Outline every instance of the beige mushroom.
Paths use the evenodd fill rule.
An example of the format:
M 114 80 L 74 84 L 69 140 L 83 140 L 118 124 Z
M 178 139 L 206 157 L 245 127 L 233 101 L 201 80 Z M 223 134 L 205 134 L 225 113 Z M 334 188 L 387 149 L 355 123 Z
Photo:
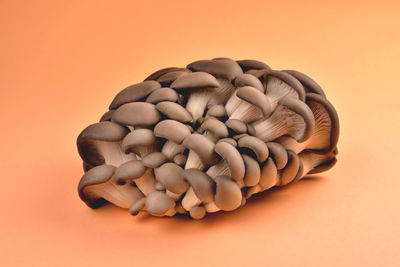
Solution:
M 111 109 L 116 109 L 122 105 L 128 103 L 134 102 L 143 99 L 155 90 L 161 87 L 161 86 L 158 82 L 154 81 L 144 81 L 144 82 L 132 85 L 124 89 L 116 95 L 109 107 Z
M 227 176 L 216 176 L 216 187 L 215 202 L 216 206 L 222 210 L 227 211 L 235 210 L 240 207 L 242 200 L 242 194 L 240 189 L 236 182 L 231 178 Z
M 189 112 L 183 107 L 180 105 L 176 103 L 167 101 L 163 101 L 156 104 L 156 106 L 157 110 L 163 114 L 168 118 L 174 120 L 184 123 L 187 123 L 193 121 L 193 119 Z
M 136 126 L 149 127 L 154 125 L 161 119 L 161 115 L 153 104 L 144 102 L 135 102 L 129 103 L 123 105 L 116 109 L 112 116 L 112 121 L 122 125 Z
M 174 90 L 170 88 L 166 87 L 167 88 L 160 88 L 155 90 L 147 97 L 146 102 L 154 104 L 156 104 L 163 101 L 177 102 L 178 100 L 178 93 Z

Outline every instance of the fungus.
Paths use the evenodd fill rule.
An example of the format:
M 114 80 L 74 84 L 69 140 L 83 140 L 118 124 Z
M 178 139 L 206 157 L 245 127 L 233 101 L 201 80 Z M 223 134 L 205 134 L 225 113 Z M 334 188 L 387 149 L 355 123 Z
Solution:
M 339 127 L 338 115 L 319 85 L 304 73 L 291 70 L 278 71 L 259 61 L 247 59 L 235 61 L 229 58 L 218 57 L 210 60 L 201 60 L 190 63 L 186 68 L 170 67 L 161 69 L 148 76 L 143 82 L 129 86 L 117 94 L 99 122 L 86 127 L 79 135 L 77 141 L 78 151 L 83 161 L 84 174 L 78 186 L 79 197 L 90 207 L 96 208 L 108 202 L 129 210 L 132 216 L 142 212 L 157 216 L 173 216 L 180 213 L 195 219 L 202 219 L 207 213 L 235 210 L 247 204 L 247 199 L 258 193 L 274 187 L 283 186 L 296 182 L 307 175 L 329 170 L 336 162 Z

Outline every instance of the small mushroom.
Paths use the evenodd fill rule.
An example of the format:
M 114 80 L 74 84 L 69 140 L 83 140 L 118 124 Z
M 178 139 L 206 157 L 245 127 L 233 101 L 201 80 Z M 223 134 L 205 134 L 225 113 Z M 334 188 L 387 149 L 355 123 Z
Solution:
M 205 135 L 208 137 L 214 142 L 219 139 L 228 137 L 229 134 L 228 129 L 224 123 L 217 119 L 212 117 L 207 117 L 201 125 L 201 129 L 205 130 Z
M 154 104 L 156 104 L 163 101 L 177 102 L 178 100 L 178 93 L 174 90 L 170 88 L 166 87 L 167 88 L 160 88 L 155 90 L 147 97 L 146 102 Z
M 287 73 L 288 73 L 294 77 L 301 82 L 301 83 L 305 89 L 306 93 L 315 93 L 325 97 L 325 94 L 322 89 L 315 81 L 305 74 L 295 70 L 282 70 Z
M 240 66 L 242 68 L 243 72 L 245 72 L 251 69 L 255 70 L 270 69 L 271 69 L 268 65 L 262 62 L 255 60 L 246 59 L 244 60 L 237 60 L 237 62 Z
M 268 116 L 272 112 L 271 104 L 266 96 L 262 92 L 257 89 L 253 87 L 248 86 L 244 86 L 239 88 L 236 94 L 241 101 L 239 105 L 233 110 L 229 110 L 227 107 L 227 112 L 229 116 L 229 119 L 237 119 L 242 121 L 248 123 L 258 120 Z
M 275 109 L 281 99 L 287 96 L 297 98 L 304 102 L 305 100 L 305 90 L 302 84 L 298 80 L 288 73 L 281 71 L 271 70 L 267 70 L 263 72 L 264 85 L 266 89 L 265 94 L 270 101 L 272 109 L 273 110 Z
M 144 81 L 144 82 L 132 85 L 124 89 L 116 95 L 109 107 L 110 111 L 112 109 L 116 109 L 122 105 L 125 104 L 141 100 L 147 96 L 153 91 L 161 87 L 161 86 L 158 82 L 154 81 Z
M 134 203 L 132 205 L 129 209 L 129 213 L 134 216 L 136 216 L 139 212 L 141 210 L 144 208 L 146 199 L 144 196 L 143 198 L 142 198 L 138 200 Z
M 174 156 L 173 161 L 175 163 L 180 166 L 184 166 L 187 160 L 187 157 L 183 154 L 178 154 Z
M 153 73 L 146 78 L 145 81 L 152 80 L 156 80 L 165 74 L 170 73 L 168 72 L 183 71 L 189 71 L 189 70 L 185 68 L 173 67 L 168 67 L 159 70 Z
M 291 150 L 287 150 L 288 158 L 288 162 L 286 166 L 281 171 L 280 178 L 281 182 L 280 185 L 286 185 L 293 181 L 295 178 L 299 170 L 300 165 L 300 161 L 298 155 L 292 151 Z
M 261 81 L 254 76 L 249 74 L 242 74 L 237 76 L 234 82 L 234 85 L 238 88 L 242 87 L 247 86 L 253 87 L 264 93 L 265 89 Z
M 112 203 L 117 206 L 124 208 L 128 208 L 139 199 L 143 197 L 143 195 L 138 188 L 130 184 L 119 185 L 114 182 L 112 178 L 117 167 L 110 165 L 101 165 L 92 168 L 84 174 L 79 183 L 78 190 L 80 198 L 91 208 L 96 208 L 106 203 L 107 201 Z
M 160 84 L 164 86 L 168 86 L 179 77 L 186 74 L 191 71 L 187 69 L 182 69 L 184 70 L 177 70 L 166 73 L 160 76 L 157 80 Z
M 234 210 L 240 207 L 242 200 L 242 195 L 241 191 L 239 187 L 234 180 L 227 176 L 217 176 L 216 179 L 216 187 L 215 202 L 216 206 L 222 210 L 227 211 Z
M 309 138 L 303 142 L 299 142 L 289 136 L 283 136 L 278 139 L 278 142 L 282 144 L 286 148 L 298 153 L 306 149 L 321 153 L 328 153 L 336 147 L 339 135 L 339 121 L 337 113 L 331 103 L 325 98 L 320 95 L 319 94 L 307 94 L 307 104 L 310 108 L 315 118 L 315 126 L 314 130 Z
M 113 112 L 112 121 L 122 125 L 137 126 L 149 127 L 154 125 L 161 119 L 161 115 L 153 104 L 144 102 L 135 102 L 131 103 L 128 103 L 121 106 Z
M 171 85 L 171 89 L 172 88 L 183 94 L 190 92 L 190 94 L 186 104 L 186 108 L 190 113 L 195 121 L 196 121 L 203 116 L 204 111 L 208 104 L 220 104 L 224 103 L 231 94 L 233 90 L 233 86 L 232 84 L 217 80 L 216 78 L 209 74 L 204 72 L 195 72 L 189 74 L 178 77 Z
M 168 157 L 162 153 L 160 152 L 153 152 L 146 155 L 146 156 L 142 158 L 142 163 L 145 167 L 152 168 L 157 168 L 167 161 L 168 161 Z
M 247 155 L 243 154 L 242 153 L 242 157 L 245 165 L 245 174 L 243 180 L 245 186 L 253 186 L 259 183 L 260 177 L 260 167 L 258 161 L 253 158 Z
M 232 135 L 236 134 L 240 134 L 248 132 L 247 131 L 247 126 L 243 121 L 236 119 L 230 119 L 226 121 L 225 124 L 230 131 L 231 131 Z
M 227 116 L 226 110 L 224 106 L 225 105 L 218 104 L 220 105 L 210 105 L 210 108 L 209 106 L 206 114 L 206 118 L 209 117 L 222 118 L 226 116 Z
M 157 216 L 162 216 L 166 214 L 170 209 L 174 208 L 175 204 L 175 201 L 170 197 L 164 193 L 160 191 L 154 191 L 146 197 L 145 205 L 146 211 L 152 215 Z
M 274 142 L 268 142 L 266 144 L 268 148 L 270 156 L 272 157 L 275 163 L 278 170 L 279 170 L 285 167 L 288 161 L 288 157 L 287 153 L 285 149 L 281 144 Z
M 202 206 L 195 206 L 190 209 L 190 216 L 194 219 L 201 219 L 205 216 L 206 212 L 205 208 Z
M 176 154 L 182 153 L 185 147 L 181 144 L 186 137 L 190 136 L 191 132 L 187 126 L 177 121 L 173 120 L 164 120 L 155 125 L 154 132 L 155 136 L 167 139 L 167 141 L 162 148 L 161 152 L 167 156 L 171 161 Z
M 242 149 L 248 149 L 252 151 L 257 158 L 258 162 L 263 162 L 268 158 L 269 152 L 267 145 L 262 141 L 256 137 L 247 135 L 243 137 L 238 140 L 238 147 Z
M 126 183 L 127 181 L 138 178 L 144 175 L 146 168 L 143 164 L 141 160 L 132 160 L 124 163 L 117 168 L 113 177 L 114 180 L 117 184 L 122 185 Z
M 114 112 L 114 110 L 108 110 L 108 111 L 104 113 L 102 117 L 100 118 L 100 122 L 103 121 L 111 121 L 112 119 L 112 115 Z
M 215 177 L 221 174 L 226 172 L 226 169 L 229 169 L 229 173 L 232 178 L 240 184 L 242 184 L 245 173 L 245 165 L 242 157 L 238 150 L 230 144 L 226 142 L 220 142 L 215 145 L 215 152 L 220 155 L 223 160 L 218 164 L 211 167 L 206 173 L 212 177 Z
M 268 158 L 268 159 L 265 164 L 262 168 L 260 177 L 259 184 L 262 190 L 265 190 L 271 188 L 276 185 L 280 184 L 280 176 L 276 165 L 272 159 L 273 158 Z
M 226 142 L 230 144 L 235 147 L 237 146 L 237 141 L 235 139 L 231 138 L 221 138 L 223 139 L 219 139 L 218 142 Z
M 193 133 L 185 138 L 182 144 L 187 148 L 190 149 L 188 158 L 185 167 L 185 169 L 189 168 L 193 168 L 194 162 L 193 163 L 194 157 L 193 160 L 191 156 L 194 152 L 197 155 L 201 162 L 206 168 L 218 162 L 219 158 L 217 154 L 214 151 L 215 144 L 206 137 L 197 133 Z
M 206 203 L 213 201 L 214 196 L 215 192 L 215 183 L 212 178 L 202 171 L 197 169 L 191 168 L 193 169 L 185 169 L 182 175 L 184 179 L 186 179 L 189 183 L 198 199 L 203 202 Z
M 174 163 L 169 162 L 164 164 L 158 169 L 156 176 L 157 181 L 161 183 L 165 188 L 172 192 L 177 194 L 181 194 L 184 193 L 188 189 L 189 185 L 182 175 L 183 173 L 183 169 L 178 165 Z
M 323 154 L 319 153 L 315 153 L 311 151 L 304 151 L 299 154 L 299 158 L 301 162 L 303 167 L 302 172 L 299 177 L 303 177 L 307 174 L 322 166 L 324 171 L 327 170 L 333 166 L 336 162 L 336 160 L 335 156 L 333 152 Z
M 122 147 L 124 152 L 127 153 L 132 152 L 138 155 L 141 159 L 150 153 L 154 152 L 157 148 L 155 143 L 156 139 L 154 134 L 152 130 L 146 129 L 136 129 L 126 135 L 122 142 Z
M 127 129 L 115 123 L 107 121 L 96 123 L 85 128 L 80 134 L 77 139 L 77 143 L 78 151 L 82 159 L 89 165 L 94 166 L 105 164 L 117 166 L 128 160 L 137 158 L 133 155 L 127 155 L 122 151 L 121 144 L 122 140 L 128 132 Z
M 167 101 L 162 101 L 164 102 L 158 102 L 156 106 L 157 110 L 163 114 L 170 119 L 185 123 L 191 122 L 193 120 L 191 115 L 190 114 L 185 108 L 180 105 L 176 103 Z
M 225 58 L 224 59 L 210 60 L 201 60 L 193 62 L 187 65 L 187 68 L 193 71 L 200 72 L 205 72 L 209 73 L 217 78 L 222 78 L 231 81 L 237 76 L 243 73 L 243 72 L 239 65 L 234 60 Z
M 270 117 L 264 120 L 253 123 L 257 137 L 261 139 L 262 141 L 267 142 L 271 141 L 283 135 L 290 135 L 298 141 L 301 142 L 307 140 L 313 131 L 315 126 L 314 116 L 307 104 L 293 97 L 285 97 L 279 101 L 279 105 L 275 110 Z

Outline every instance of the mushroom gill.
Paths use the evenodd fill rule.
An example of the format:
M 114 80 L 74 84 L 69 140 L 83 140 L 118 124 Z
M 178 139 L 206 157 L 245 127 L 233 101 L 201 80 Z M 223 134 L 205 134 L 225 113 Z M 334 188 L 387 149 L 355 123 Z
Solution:
M 117 94 L 107 110 L 101 117 L 100 121 L 85 128 L 77 138 L 78 151 L 83 161 L 84 174 L 78 185 L 79 196 L 90 208 L 96 208 L 108 202 L 122 208 L 128 209 L 130 214 L 135 215 L 146 213 L 156 216 L 173 216 L 177 214 L 185 214 L 195 219 L 202 219 L 209 213 L 235 210 L 245 205 L 248 198 L 274 187 L 284 186 L 301 180 L 304 176 L 329 170 L 337 162 L 337 147 L 339 135 L 339 120 L 335 109 L 319 85 L 307 75 L 294 70 L 273 70 L 263 62 L 249 59 L 235 61 L 228 58 L 216 58 L 209 60 L 199 60 L 188 64 L 185 68 L 175 67 L 164 68 L 154 72 L 142 82 L 127 87 Z

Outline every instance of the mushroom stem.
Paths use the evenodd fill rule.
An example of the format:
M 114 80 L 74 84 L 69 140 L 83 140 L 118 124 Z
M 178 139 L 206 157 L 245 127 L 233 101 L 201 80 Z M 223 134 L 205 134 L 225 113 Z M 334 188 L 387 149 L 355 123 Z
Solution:
M 201 202 L 197 197 L 194 192 L 192 187 L 190 187 L 187 191 L 181 202 L 183 207 L 186 211 L 190 211 L 191 208 L 200 204 Z
M 142 193 L 147 196 L 148 195 L 154 191 L 156 191 L 155 186 L 156 181 L 155 180 L 153 172 L 153 169 L 149 168 L 147 168 L 147 169 L 144 174 L 144 175 L 139 178 L 133 180 Z
M 132 154 L 127 154 L 123 152 L 121 145 L 122 142 L 112 142 L 102 141 L 96 140 L 96 145 L 99 152 L 104 158 L 105 162 L 104 164 L 111 165 L 113 165 L 117 167 L 124 163 L 125 162 L 137 158 L 136 155 Z
M 183 145 L 179 144 L 176 143 L 170 140 L 168 140 L 163 146 L 161 151 L 169 160 L 173 160 L 174 156 L 183 152 L 185 148 Z

